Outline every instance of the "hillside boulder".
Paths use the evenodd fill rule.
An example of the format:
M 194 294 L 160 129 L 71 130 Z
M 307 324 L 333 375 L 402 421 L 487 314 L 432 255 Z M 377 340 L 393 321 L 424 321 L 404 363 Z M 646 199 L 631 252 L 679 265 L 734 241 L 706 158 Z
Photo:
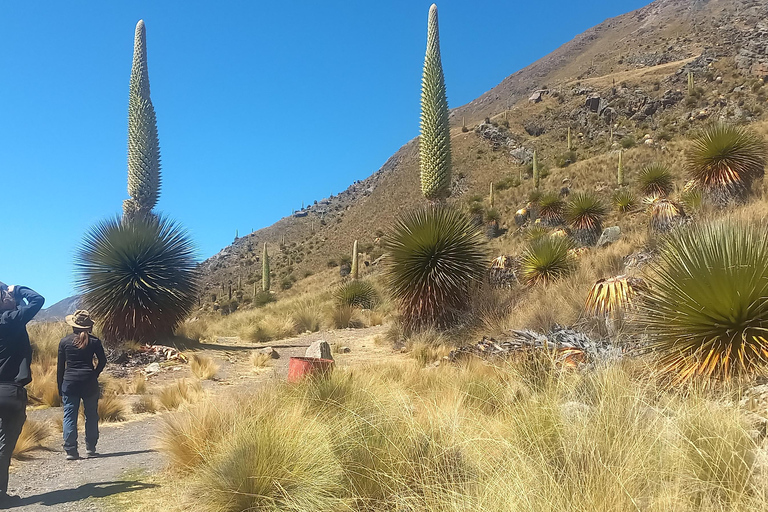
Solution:
M 322 340 L 317 340 L 311 344 L 309 348 L 306 350 L 305 357 L 314 358 L 326 359 L 333 360 L 330 345 L 326 341 Z
M 601 235 L 597 243 L 597 247 L 604 247 L 614 243 L 619 240 L 621 233 L 620 226 L 613 226 L 605 229 Z

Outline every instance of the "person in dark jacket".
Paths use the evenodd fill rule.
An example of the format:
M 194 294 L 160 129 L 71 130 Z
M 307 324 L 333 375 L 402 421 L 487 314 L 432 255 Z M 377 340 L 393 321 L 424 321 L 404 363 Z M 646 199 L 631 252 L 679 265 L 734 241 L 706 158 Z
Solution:
M 7 504 L 19 497 L 7 495 L 9 464 L 18 439 L 26 419 L 27 392 L 24 387 L 32 381 L 30 367 L 32 355 L 32 350 L 26 326 L 44 305 L 44 298 L 30 288 L 22 286 L 8 286 L 0 282 L 0 504 Z
M 73 333 L 59 341 L 57 379 L 64 410 L 63 428 L 64 448 L 67 460 L 79 460 L 77 424 L 79 408 L 82 400 L 85 416 L 85 436 L 86 452 L 89 457 L 97 456 L 96 447 L 99 438 L 98 421 L 98 401 L 100 393 L 98 378 L 106 364 L 106 358 L 102 343 L 98 338 L 92 335 L 94 323 L 87 310 L 79 310 L 66 317 L 66 321 L 73 329 Z M 94 367 L 94 357 L 98 361 Z

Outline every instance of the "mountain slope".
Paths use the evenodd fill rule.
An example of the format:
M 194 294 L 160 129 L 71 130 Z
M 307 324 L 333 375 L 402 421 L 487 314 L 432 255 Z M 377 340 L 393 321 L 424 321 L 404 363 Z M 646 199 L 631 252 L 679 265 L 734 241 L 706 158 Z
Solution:
M 506 194 L 502 209 L 502 227 L 513 228 L 512 212 L 524 203 L 531 188 L 523 171 L 535 148 L 550 173 L 546 186 L 560 188 L 560 180 L 569 179 L 572 187 L 609 192 L 611 159 L 603 156 L 635 140 L 650 139 L 650 143 L 629 151 L 628 161 L 650 158 L 654 152 L 663 155 L 691 130 L 715 118 L 745 123 L 762 118 L 762 82 L 757 88 L 757 77 L 768 76 L 768 29 L 761 20 L 768 19 L 768 5 L 754 0 L 659 0 L 643 8 L 606 21 L 590 29 L 535 63 L 513 74 L 474 101 L 451 111 L 455 190 L 451 200 L 462 205 L 471 194 L 487 194 L 489 183 L 510 176 L 523 178 L 523 184 Z M 230 286 L 247 298 L 261 277 L 260 248 L 266 241 L 271 257 L 274 288 L 328 268 L 350 252 L 353 240 L 359 239 L 370 263 L 382 253 L 375 242 L 402 210 L 423 204 L 419 186 L 418 139 L 409 141 L 369 178 L 354 184 L 336 197 L 327 198 L 288 218 L 241 238 L 202 264 L 206 302 L 228 295 Z M 593 164 L 562 167 L 567 127 L 572 128 L 579 163 L 596 159 Z M 508 251 L 518 241 L 511 232 L 492 242 L 497 251 Z M 698 89 L 694 98 L 686 93 L 686 72 L 693 71 Z M 538 103 L 527 100 L 538 89 L 546 89 Z

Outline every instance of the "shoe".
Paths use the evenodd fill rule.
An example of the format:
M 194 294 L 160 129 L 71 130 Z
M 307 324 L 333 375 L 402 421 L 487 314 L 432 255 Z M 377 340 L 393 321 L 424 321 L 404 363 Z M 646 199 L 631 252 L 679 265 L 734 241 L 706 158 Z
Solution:
M 95 448 L 91 449 L 87 449 L 86 451 L 86 454 L 88 458 L 98 457 L 99 454 L 97 452 Z
M 66 454 L 66 460 L 76 460 L 80 459 L 80 457 L 78 453 L 76 452 L 71 452 Z

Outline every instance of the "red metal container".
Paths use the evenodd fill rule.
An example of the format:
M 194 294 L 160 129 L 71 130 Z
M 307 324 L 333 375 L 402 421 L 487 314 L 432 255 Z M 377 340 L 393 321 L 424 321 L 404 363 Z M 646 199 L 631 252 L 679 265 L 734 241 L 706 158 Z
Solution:
M 289 383 L 294 383 L 299 381 L 308 376 L 318 377 L 327 375 L 331 372 L 334 366 L 334 361 L 330 359 L 326 359 L 306 357 L 291 357 L 289 361 L 288 375 L 287 379 Z

